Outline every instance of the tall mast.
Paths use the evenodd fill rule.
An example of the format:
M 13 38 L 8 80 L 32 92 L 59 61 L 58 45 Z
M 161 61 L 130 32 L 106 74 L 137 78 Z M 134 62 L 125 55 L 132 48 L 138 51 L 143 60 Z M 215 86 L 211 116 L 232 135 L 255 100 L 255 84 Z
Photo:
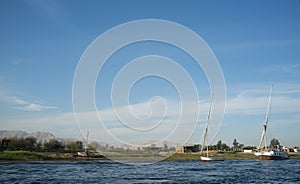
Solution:
M 258 149 L 262 149 L 261 148 L 263 141 L 264 139 L 265 141 L 265 149 L 267 146 L 267 142 L 266 135 L 267 125 L 269 117 L 270 109 L 272 95 L 273 85 L 272 83 L 269 96 L 267 108 L 265 122 L 264 120 L 263 130 L 259 145 Z
M 212 95 L 211 100 L 211 105 L 209 111 L 207 120 L 207 124 L 205 130 L 203 142 L 201 149 L 201 154 L 202 154 L 204 146 L 205 145 L 207 149 L 207 158 L 208 156 L 208 143 L 207 139 L 208 129 L 210 118 L 210 116 L 213 104 L 213 96 L 215 95 Z
M 88 143 L 89 131 L 87 131 L 87 134 L 85 148 L 85 152 L 87 152 L 89 141 Z

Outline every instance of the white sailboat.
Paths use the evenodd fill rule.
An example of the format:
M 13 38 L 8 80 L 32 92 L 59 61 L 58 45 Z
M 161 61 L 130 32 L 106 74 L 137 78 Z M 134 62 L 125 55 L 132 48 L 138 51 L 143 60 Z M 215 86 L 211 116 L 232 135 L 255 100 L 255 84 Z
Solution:
M 80 157 L 87 157 L 88 155 L 88 150 L 87 152 L 89 141 L 88 143 L 89 131 L 87 131 L 87 134 L 84 148 L 84 152 L 77 152 L 77 156 Z
M 258 148 L 258 151 L 254 154 L 259 157 L 258 158 L 258 159 L 263 160 L 280 160 L 287 159 L 289 158 L 285 152 L 278 146 L 279 147 L 275 149 L 273 148 L 271 149 L 267 147 L 267 141 L 266 134 L 268 121 L 269 117 L 272 94 L 273 86 L 272 84 L 270 91 L 267 108 L 266 116 L 265 121 L 263 126 L 263 130 Z M 262 145 L 264 141 L 265 145 L 263 147 Z
M 209 157 L 208 150 L 208 142 L 207 137 L 209 124 L 210 120 L 210 116 L 213 104 L 213 97 L 212 95 L 211 104 L 208 115 L 207 124 L 205 129 L 203 141 L 201 149 L 201 154 L 203 154 L 203 148 L 206 147 L 206 156 L 201 156 L 200 160 L 204 162 L 219 161 L 223 161 L 226 159 L 222 158 L 213 158 Z

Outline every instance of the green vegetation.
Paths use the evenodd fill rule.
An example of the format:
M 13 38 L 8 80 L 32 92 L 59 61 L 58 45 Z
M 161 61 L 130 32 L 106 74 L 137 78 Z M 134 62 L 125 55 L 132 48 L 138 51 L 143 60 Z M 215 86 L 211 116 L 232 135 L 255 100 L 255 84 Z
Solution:
M 70 151 L 82 151 L 83 145 L 84 144 L 80 141 L 76 141 L 74 142 L 70 142 L 66 145 L 66 149 Z
M 31 137 L 26 138 L 19 138 L 1 139 L 0 146 L 0 161 L 29 161 L 52 160 L 102 160 L 107 158 L 100 154 L 89 145 L 87 155 L 83 157 L 75 157 L 76 152 L 83 152 L 83 143 L 79 141 L 70 142 L 66 144 L 54 139 L 44 143 L 38 143 L 35 138 Z M 202 155 L 198 152 L 201 150 L 201 145 L 197 144 L 192 146 L 186 146 L 184 151 L 187 153 L 176 153 L 167 158 L 165 157 L 171 154 L 175 148 L 168 148 L 166 144 L 163 148 L 154 146 L 146 147 L 135 150 L 120 148 L 112 148 L 108 149 L 108 144 L 104 150 L 99 151 L 105 155 L 109 155 L 109 158 L 115 160 L 124 160 L 133 161 L 137 160 L 142 161 L 151 161 L 165 159 L 162 161 L 199 161 Z M 209 157 L 218 158 L 224 158 L 227 160 L 239 160 L 256 159 L 257 157 L 252 153 L 248 153 L 240 152 L 244 149 L 257 149 L 253 146 L 245 146 L 234 139 L 233 144 L 231 148 L 220 140 L 214 145 L 209 145 Z M 289 153 L 290 158 L 295 158 L 300 159 L 300 153 L 293 153 Z M 271 145 L 278 145 L 279 141 L 275 138 L 271 140 Z
M 60 141 L 53 139 L 49 141 L 44 143 L 43 145 L 43 149 L 46 150 L 56 150 L 56 151 L 64 149 L 64 146 Z
M 1 153 L 0 154 L 0 160 L 3 161 L 24 161 L 41 160 L 45 160 L 49 159 L 49 158 L 45 156 L 34 152 L 26 151 L 5 151 Z
M 274 138 L 270 141 L 270 146 L 271 148 L 275 148 L 280 145 L 280 143 L 278 139 Z
M 41 149 L 41 143 L 37 143 L 36 139 L 33 137 L 28 137 L 26 138 L 16 138 L 2 139 L 1 141 L 0 148 L 2 151 L 5 150 L 24 150 L 28 151 L 39 150 Z
M 217 147 L 216 151 L 217 150 L 229 150 L 230 149 L 229 146 L 228 146 L 220 140 L 217 142 L 216 148 Z
M 300 159 L 300 153 L 290 153 L 288 154 L 289 158 L 294 159 Z
M 200 154 L 188 154 L 180 153 L 176 153 L 172 155 L 164 160 L 162 161 L 199 161 L 200 159 Z
M 0 161 L 32 161 L 59 160 L 105 160 L 108 158 L 102 157 L 93 158 L 89 157 L 74 157 L 72 153 L 65 153 L 45 152 L 40 152 L 22 151 L 2 151 L 4 152 L 0 152 Z
M 55 160 L 97 160 L 101 159 L 102 161 L 108 159 L 104 157 L 98 158 L 73 158 L 73 154 L 67 153 L 61 153 L 41 152 L 19 151 L 5 151 L 0 153 L 0 161 L 32 161 Z M 241 160 L 258 159 L 255 155 L 251 153 L 246 153 L 238 152 L 240 153 L 228 152 L 218 152 L 214 151 L 209 153 L 209 157 L 220 158 L 225 158 L 225 160 Z M 202 155 L 198 153 L 188 153 L 190 154 L 182 153 L 176 153 L 161 161 L 199 161 Z M 124 156 L 116 155 L 116 156 L 109 157 L 114 160 L 132 160 L 136 159 L 131 155 L 128 159 Z M 292 159 L 300 159 L 300 153 L 288 153 L 289 157 Z M 140 157 L 136 160 L 143 161 L 154 161 L 154 157 L 146 157 L 144 158 Z M 155 157 L 156 160 L 160 160 L 164 157 Z
M 65 145 L 65 144 L 58 140 L 54 139 L 52 139 L 47 142 L 41 143 L 42 142 L 37 142 L 36 138 L 32 137 L 28 137 L 26 138 L 8 138 L 0 139 L 0 151 L 17 151 L 19 150 L 37 152 L 58 152 L 62 153 L 67 152 L 71 152 L 73 153 L 79 151 L 83 151 L 82 147 L 83 145 L 81 141 L 70 142 Z
M 218 152 L 214 151 L 216 152 L 210 152 L 209 155 L 210 157 L 217 158 L 225 158 L 225 160 L 243 160 L 256 159 L 256 157 L 254 154 L 248 153 L 243 153 L 225 152 Z M 164 160 L 167 161 L 199 161 L 201 156 L 204 156 L 199 153 L 188 154 L 180 153 L 176 153 Z
M 257 159 L 257 158 L 253 153 L 233 152 L 210 152 L 209 155 L 210 157 L 217 158 L 223 158 L 226 160 L 244 160 Z M 181 153 L 175 153 L 163 161 L 199 161 L 202 155 L 198 153 L 189 154 Z M 300 153 L 289 153 L 288 156 L 292 159 L 300 159 Z

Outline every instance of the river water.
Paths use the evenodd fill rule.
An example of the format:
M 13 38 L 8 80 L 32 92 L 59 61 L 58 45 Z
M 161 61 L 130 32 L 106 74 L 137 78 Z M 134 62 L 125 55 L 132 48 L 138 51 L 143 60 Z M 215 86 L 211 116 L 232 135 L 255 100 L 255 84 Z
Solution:
M 6 162 L 0 163 L 0 183 L 300 183 L 300 159 L 290 159 L 279 161 L 262 161 L 258 160 L 236 161 L 229 161 L 209 163 L 204 163 L 196 161 L 186 161 L 176 162 L 174 161 L 140 165 L 125 164 L 109 161 L 98 161 L 74 162 L 70 161 L 64 162 Z

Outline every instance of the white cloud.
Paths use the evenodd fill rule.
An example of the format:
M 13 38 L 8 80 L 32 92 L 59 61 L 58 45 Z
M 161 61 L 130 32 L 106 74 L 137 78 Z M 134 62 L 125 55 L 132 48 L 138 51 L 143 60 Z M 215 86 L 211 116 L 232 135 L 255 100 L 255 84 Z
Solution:
M 210 103 L 208 99 L 200 102 L 200 115 L 197 123 L 192 116 L 195 115 L 195 109 L 191 108 L 185 109 L 186 117 L 178 127 L 180 108 L 180 102 L 172 101 L 168 101 L 166 108 L 158 107 L 160 103 L 152 105 L 152 114 L 147 118 L 151 110 L 148 102 L 131 105 L 129 108 L 134 112 L 134 116 L 128 114 L 128 107 L 124 106 L 116 107 L 115 111 L 119 112 L 129 125 L 138 128 L 151 128 L 147 131 L 135 131 L 125 126 L 116 117 L 113 109 L 104 109 L 98 111 L 101 119 L 99 119 L 97 112 L 81 112 L 76 114 L 83 136 L 89 131 L 91 140 L 96 140 L 102 142 L 118 142 L 109 133 L 121 139 L 133 144 L 150 140 L 165 139 L 168 141 L 182 143 L 187 136 L 193 136 L 191 143 L 196 143 L 201 141 L 204 127 Z M 73 112 L 53 113 L 47 115 L 28 118 L 21 118 L 19 117 L 3 120 L 1 126 L 6 129 L 21 129 L 33 132 L 41 130 L 45 131 L 49 131 L 59 137 L 70 137 L 81 138 Z M 245 123 L 250 123 L 253 128 L 261 128 L 259 120 L 255 126 L 251 118 L 249 121 L 249 115 L 252 116 L 262 115 L 263 119 L 266 110 L 268 95 L 268 88 L 262 90 L 241 90 L 238 94 L 227 99 L 227 106 L 226 113 L 234 117 L 238 115 L 239 119 L 234 123 L 240 123 L 241 119 Z M 272 119 L 272 127 L 275 128 L 279 122 L 283 122 L 292 124 L 299 123 L 295 114 L 299 114 L 300 110 L 300 96 L 298 90 L 297 85 L 291 85 L 290 87 L 281 89 L 274 90 L 274 95 L 272 101 L 272 109 L 271 113 Z M 30 103 L 20 98 L 10 97 L 15 106 L 24 106 L 28 109 L 42 110 L 48 107 L 37 107 L 35 103 Z M 209 137 L 211 139 L 218 128 L 218 124 L 213 117 L 218 115 L 213 111 Z M 152 129 L 150 129 L 160 121 L 163 110 L 166 110 L 166 115 L 162 122 L 156 127 Z M 187 102 L 187 106 L 194 107 L 196 102 Z M 221 127 L 222 135 L 234 133 L 232 132 L 224 132 Z M 168 138 L 166 136 L 173 133 L 175 130 L 175 135 Z M 277 114 L 284 115 L 279 118 L 275 116 Z M 141 116 L 143 120 L 136 118 Z M 237 138 L 240 135 L 236 134 Z
M 18 109 L 26 111 L 41 111 L 49 109 L 55 109 L 58 107 L 52 106 L 42 105 L 42 104 L 26 101 L 21 99 L 17 97 L 10 97 L 10 99 L 13 105 L 12 107 L 16 109 Z
M 274 65 L 266 67 L 260 69 L 262 73 L 269 74 L 276 74 L 280 73 L 287 74 L 294 76 L 299 76 L 300 74 L 300 64 L 296 63 L 284 63 L 286 64 L 278 65 Z
M 12 108 L 27 111 L 41 111 L 49 109 L 55 109 L 58 107 L 53 106 L 49 106 L 41 104 L 42 103 L 31 102 L 27 101 L 15 96 L 7 96 L 3 94 L 0 94 L 1 98 L 1 101 L 6 103 Z
M 53 19 L 58 19 L 62 17 L 63 11 L 61 4 L 60 5 L 59 1 L 51 0 L 29 0 L 26 2 L 41 14 L 44 16 L 46 16 Z
M 240 90 L 237 95 L 233 97 L 229 97 L 227 100 L 227 104 L 226 113 L 231 114 L 263 114 L 266 112 L 267 104 L 269 93 L 269 89 L 265 87 L 258 90 L 256 86 L 252 88 L 248 83 L 248 88 L 244 90 Z M 278 84 L 273 88 L 273 95 L 271 104 L 271 109 L 272 113 L 276 114 L 289 113 L 300 113 L 300 84 Z
M 180 142 L 184 141 L 192 135 L 195 127 L 200 123 L 193 120 L 193 115 L 188 113 L 194 113 L 194 109 L 186 111 L 186 117 L 183 121 L 179 116 L 177 106 L 181 104 L 177 102 L 172 102 L 168 107 L 165 119 L 155 127 L 161 118 L 161 113 L 153 109 L 151 118 L 141 121 L 138 119 L 134 120 L 131 116 L 124 116 L 125 120 L 130 120 L 129 125 L 135 128 L 149 128 L 149 130 L 143 131 L 136 131 L 125 126 L 120 122 L 114 114 L 114 109 L 107 109 L 99 111 L 98 112 L 100 114 L 101 120 L 97 117 L 97 112 L 82 112 L 76 114 L 82 134 L 85 136 L 86 132 L 89 131 L 91 140 L 96 140 L 100 142 L 118 142 L 114 137 L 115 136 L 127 143 L 134 144 L 141 142 L 146 142 L 150 140 L 156 140 L 160 139 L 162 141 L 168 139 L 169 134 L 175 133 L 178 136 L 173 136 L 169 138 L 173 142 Z M 59 137 L 73 137 L 80 138 L 80 136 L 73 112 L 66 112 L 64 113 L 58 113 L 41 116 L 37 116 L 30 118 L 13 118 L 3 120 L 2 128 L 9 129 L 18 129 L 30 131 L 30 132 L 43 130 L 52 132 L 55 135 Z M 143 116 L 149 107 L 147 101 L 146 103 L 142 103 L 131 105 L 130 108 L 133 109 L 140 108 L 135 113 L 136 116 Z M 199 117 L 203 119 L 201 123 L 204 125 L 204 121 L 207 115 L 207 109 L 203 110 L 204 114 Z M 15 103 L 22 104 L 27 104 L 26 101 L 20 99 L 14 98 Z M 125 112 L 126 106 L 118 107 L 115 110 L 121 113 Z M 191 108 L 194 102 L 190 102 Z M 182 121 L 181 124 L 178 125 L 178 121 Z M 156 108 L 155 104 L 152 108 Z M 111 136 L 109 133 L 115 135 Z M 198 126 L 202 128 L 203 126 Z

